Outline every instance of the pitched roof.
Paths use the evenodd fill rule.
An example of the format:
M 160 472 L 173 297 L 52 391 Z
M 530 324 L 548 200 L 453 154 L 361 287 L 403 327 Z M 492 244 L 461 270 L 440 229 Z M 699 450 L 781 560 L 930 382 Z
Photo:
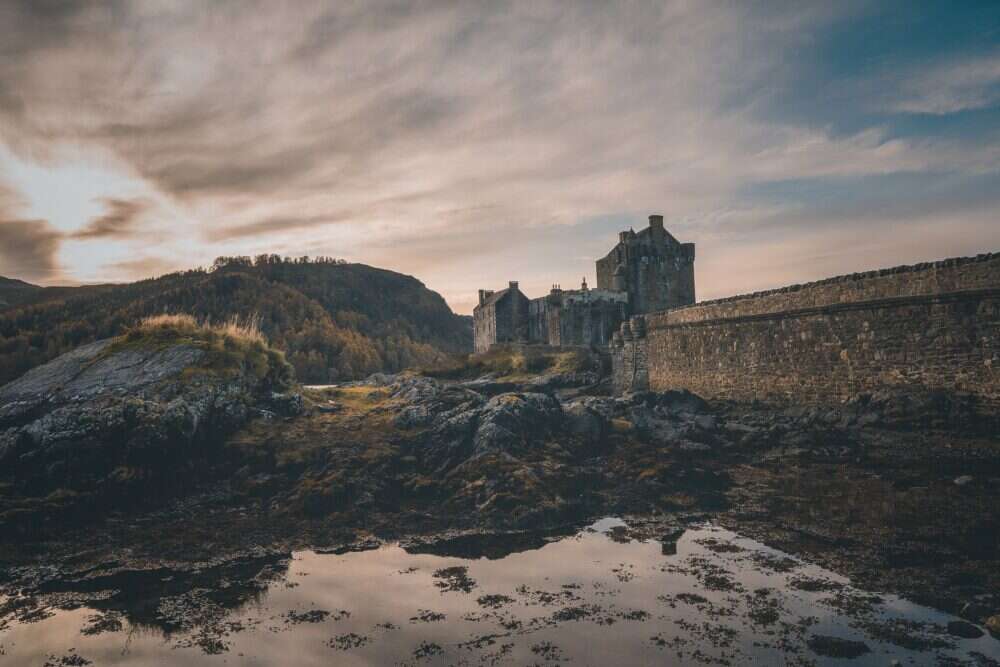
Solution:
M 502 299 L 513 290 L 517 290 L 519 293 L 519 288 L 513 288 L 509 287 L 495 292 L 485 299 L 481 305 L 477 305 L 474 309 L 474 311 L 480 308 L 495 304 Z
M 494 304 L 504 297 L 509 292 L 511 288 L 506 288 L 495 292 L 485 299 L 483 306 L 490 305 Z
M 664 229 L 665 236 L 668 244 L 678 245 L 679 242 L 668 230 Z M 652 227 L 648 227 L 643 229 L 636 233 L 636 237 L 650 237 L 652 232 Z

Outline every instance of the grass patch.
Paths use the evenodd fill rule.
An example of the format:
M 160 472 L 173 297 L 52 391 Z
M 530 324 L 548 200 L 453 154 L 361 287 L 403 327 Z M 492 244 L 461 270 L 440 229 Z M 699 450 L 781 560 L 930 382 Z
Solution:
M 393 423 L 394 412 L 390 400 L 382 388 L 367 386 L 314 389 L 303 389 L 303 396 L 309 406 L 336 405 L 336 412 L 326 413 L 313 409 L 310 414 L 290 422 L 256 420 L 228 440 L 227 446 L 250 458 L 272 456 L 278 468 L 308 462 L 318 451 L 347 448 L 352 454 L 370 462 L 394 455 L 395 451 L 390 443 L 402 433 Z
M 585 348 L 563 349 L 539 346 L 510 345 L 512 346 L 497 346 L 486 352 L 454 357 L 435 366 L 419 369 L 420 373 L 429 377 L 444 379 L 469 379 L 488 374 L 498 374 L 502 377 L 520 377 L 548 373 L 562 373 L 600 370 L 600 362 L 595 354 Z
M 106 350 L 105 355 L 128 349 L 163 349 L 175 345 L 187 345 L 207 351 L 199 366 L 187 369 L 184 376 L 194 378 L 204 374 L 227 375 L 247 371 L 268 388 L 284 391 L 294 385 L 294 369 L 285 359 L 283 352 L 270 347 L 260 328 L 260 318 L 255 315 L 245 318 L 234 316 L 223 322 L 200 321 L 189 314 L 159 314 L 144 318 L 131 327 Z
M 126 332 L 126 338 L 168 338 L 182 335 L 195 336 L 211 333 L 234 341 L 243 346 L 267 346 L 267 340 L 260 328 L 260 317 L 254 314 L 244 318 L 235 315 L 221 323 L 202 322 L 188 314 L 179 313 L 171 314 L 165 313 L 143 318 Z

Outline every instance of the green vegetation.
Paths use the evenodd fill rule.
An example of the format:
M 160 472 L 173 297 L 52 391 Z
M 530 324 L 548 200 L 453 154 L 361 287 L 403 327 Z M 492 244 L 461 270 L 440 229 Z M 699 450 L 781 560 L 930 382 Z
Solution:
M 276 390 L 286 390 L 294 383 L 294 368 L 286 361 L 283 353 L 268 346 L 266 338 L 260 330 L 258 317 L 243 319 L 234 317 L 220 324 L 200 322 L 189 314 L 163 314 L 144 318 L 108 347 L 104 354 L 110 354 L 129 347 L 152 347 L 157 349 L 179 344 L 185 344 L 204 349 L 208 353 L 200 367 L 189 369 L 190 374 L 249 372 L 266 387 Z
M 533 374 L 575 372 L 599 370 L 599 361 L 591 351 L 581 349 L 562 350 L 541 346 L 510 345 L 493 347 L 489 352 L 451 357 L 442 363 L 425 367 L 420 371 L 426 376 L 447 379 L 463 379 L 479 377 L 491 373 L 498 373 L 501 377 L 516 378 Z
M 0 385 L 86 342 L 122 335 L 144 317 L 165 313 L 186 312 L 201 321 L 223 322 L 252 313 L 259 314 L 259 327 L 272 346 L 283 351 L 302 383 L 317 384 L 361 378 L 373 372 L 396 372 L 409 367 L 440 364 L 449 356 L 471 349 L 471 320 L 452 313 L 443 299 L 414 278 L 359 264 L 350 264 L 328 258 L 290 260 L 271 255 L 219 258 L 211 268 L 175 273 L 130 284 L 57 288 L 17 287 L 18 300 L 0 308 Z
M 309 388 L 303 390 L 303 396 L 308 405 L 334 407 L 334 412 L 313 411 L 308 417 L 290 422 L 254 420 L 228 440 L 227 446 L 241 460 L 272 460 L 278 468 L 307 463 L 314 457 L 332 449 L 347 449 L 367 460 L 382 458 L 394 451 L 391 443 L 403 433 L 393 422 L 394 411 L 384 389 L 368 386 L 357 387 Z

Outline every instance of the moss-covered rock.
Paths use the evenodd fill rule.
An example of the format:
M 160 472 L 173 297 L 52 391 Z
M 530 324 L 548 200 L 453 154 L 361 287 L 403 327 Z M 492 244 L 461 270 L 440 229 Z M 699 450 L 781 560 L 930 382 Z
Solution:
M 292 385 L 292 371 L 279 352 L 270 349 L 262 339 L 182 320 L 167 326 L 139 327 L 124 337 L 91 343 L 35 369 L 19 379 L 0 388 L 0 480 L 6 490 L 0 499 L 0 524 L 4 510 L 16 498 L 18 507 L 24 510 L 26 499 L 46 499 L 59 489 L 73 494 L 62 499 L 102 499 L 113 502 L 131 494 L 155 495 L 157 488 L 177 487 L 199 462 L 219 450 L 223 438 L 247 422 L 254 415 L 289 409 L 298 402 L 281 393 Z

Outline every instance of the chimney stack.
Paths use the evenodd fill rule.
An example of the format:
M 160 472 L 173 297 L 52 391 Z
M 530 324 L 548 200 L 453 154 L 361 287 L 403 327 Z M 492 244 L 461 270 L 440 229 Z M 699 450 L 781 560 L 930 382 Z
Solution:
M 509 288 L 512 289 L 517 289 L 519 284 L 518 281 L 509 281 Z
M 658 214 L 654 214 L 649 216 L 649 228 L 663 230 L 663 216 Z

